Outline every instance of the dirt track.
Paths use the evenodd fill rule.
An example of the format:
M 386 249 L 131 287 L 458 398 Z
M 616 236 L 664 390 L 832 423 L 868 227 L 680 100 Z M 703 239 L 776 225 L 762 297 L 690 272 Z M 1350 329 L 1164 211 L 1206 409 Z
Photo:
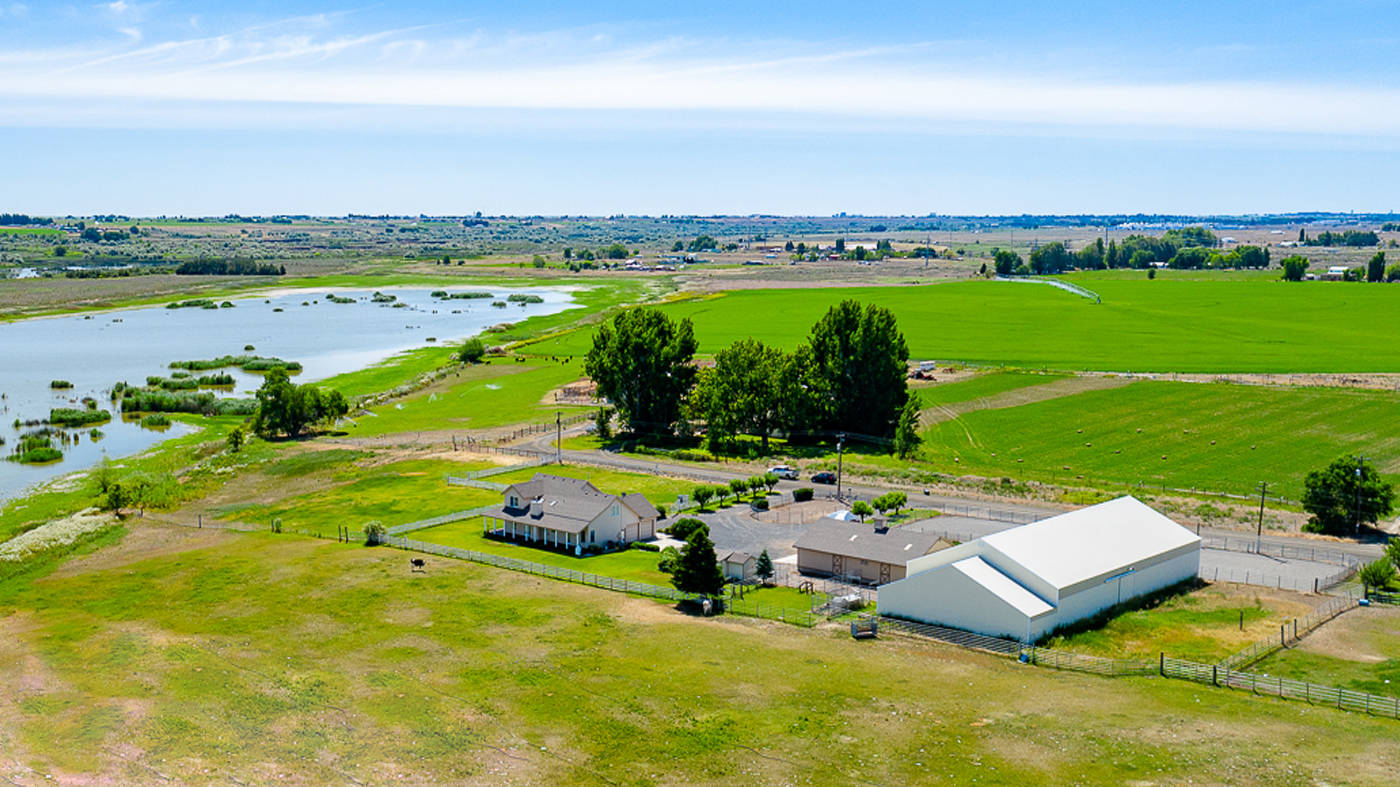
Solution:
M 926 428 L 935 424 L 951 420 L 970 412 L 981 410 L 1009 408 L 1062 397 L 1084 392 L 1125 386 L 1133 381 L 1125 378 L 1103 376 L 1077 376 L 1072 378 L 1054 380 L 1044 384 L 1027 387 L 969 401 L 931 407 L 921 411 L 920 418 L 921 427 Z

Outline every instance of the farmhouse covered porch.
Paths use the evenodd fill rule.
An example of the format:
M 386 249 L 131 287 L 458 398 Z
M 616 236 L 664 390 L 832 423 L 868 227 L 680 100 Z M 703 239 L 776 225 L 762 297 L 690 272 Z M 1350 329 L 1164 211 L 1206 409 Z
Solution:
M 515 521 L 511 519 L 486 514 L 483 518 L 483 527 L 485 536 L 502 540 L 538 545 L 550 548 L 580 552 L 585 544 L 590 543 L 586 533 L 578 534 L 566 531 L 548 528 L 541 525 Z

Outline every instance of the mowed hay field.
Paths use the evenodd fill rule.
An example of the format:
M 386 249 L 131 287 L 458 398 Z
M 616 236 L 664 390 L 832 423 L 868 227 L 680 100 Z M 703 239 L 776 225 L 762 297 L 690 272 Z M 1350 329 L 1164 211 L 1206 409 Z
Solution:
M 1016 662 L 896 637 L 855 643 L 840 628 L 814 631 L 742 620 L 689 618 L 659 603 L 431 556 L 426 574 L 410 574 L 406 553 L 299 537 L 161 528 L 134 522 L 122 541 L 61 564 L 0 582 L 0 679 L 15 689 L 0 698 L 0 773 L 14 783 L 72 782 L 295 783 L 800 784 L 1053 783 L 1390 783 L 1400 763 L 1394 722 L 1161 679 L 1114 679 L 1030 667 Z
M 1213 372 L 1400 372 L 1400 344 L 1378 340 L 1379 327 L 1400 324 L 1400 286 L 1313 282 L 1289 283 L 1262 277 L 1207 276 L 1196 272 L 1163 271 L 1152 281 L 1143 272 L 1131 280 L 1117 275 L 1077 274 L 1065 278 L 1100 293 L 1102 304 L 1047 285 L 973 280 L 918 286 L 739 290 L 661 306 L 671 317 L 692 319 L 702 352 L 711 353 L 739 339 L 753 338 L 788 349 L 797 346 L 829 307 L 846 298 L 885 306 L 895 313 L 913 358 L 1077 370 Z M 591 347 L 591 330 L 585 329 L 532 346 L 528 352 L 582 355 Z
M 1138 381 L 1115 387 L 1092 390 L 1000 408 L 995 397 L 982 402 L 986 407 L 940 421 L 926 429 L 919 456 L 941 470 L 992 476 L 1003 475 L 1075 484 L 1122 486 L 1139 483 L 1249 494 L 1262 480 L 1270 483 L 1270 494 L 1299 499 L 1304 474 L 1350 452 L 1365 454 L 1392 480 L 1400 475 L 1400 395 L 1386 392 L 1317 388 L 1281 388 L 1227 384 Z M 946 385 L 936 398 L 944 407 L 955 402 L 961 389 L 967 399 L 981 398 L 990 386 L 971 381 Z M 1013 394 L 1024 396 L 1035 388 L 1021 386 Z M 1018 384 L 1035 376 L 1016 375 Z M 940 418 L 940 410 L 934 407 L 930 417 Z

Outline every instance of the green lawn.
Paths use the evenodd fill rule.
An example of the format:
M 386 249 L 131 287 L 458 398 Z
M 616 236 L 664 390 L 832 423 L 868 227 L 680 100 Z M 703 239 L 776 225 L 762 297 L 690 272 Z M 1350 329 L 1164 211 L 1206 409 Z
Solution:
M 712 784 L 809 782 L 813 784 L 1046 783 L 1227 783 L 1246 775 L 1288 783 L 1388 784 L 1400 764 L 1393 725 L 1373 718 L 1162 679 L 1101 677 L 1028 667 L 995 657 L 894 637 L 855 643 L 843 632 L 684 616 L 664 604 L 459 561 L 430 559 L 427 573 L 411 573 L 402 552 L 285 535 L 160 529 L 134 523 L 124 540 L 58 568 L 0 580 L 0 753 L 13 780 L 96 783 L 205 782 L 369 783 Z
M 1400 432 L 1394 428 L 1400 397 L 1388 392 L 1141 381 L 1124 387 L 1091 391 L 1010 408 L 974 411 L 927 429 L 921 454 L 935 467 L 945 471 L 1119 487 L 1143 482 L 1181 488 L 1192 487 L 1247 494 L 1262 481 L 1270 482 L 1270 493 L 1298 500 L 1304 474 L 1352 451 L 1371 457 L 1392 479 L 1400 473 Z
M 896 314 L 913 357 L 1040 368 L 1141 371 L 1319 372 L 1400 370 L 1400 344 L 1376 341 L 1376 326 L 1400 324 L 1400 287 L 1326 282 L 1286 283 L 1273 278 L 1177 274 L 1168 270 L 1154 279 L 1079 274 L 1067 278 L 1101 294 L 1102 305 L 1049 286 L 976 280 L 892 288 L 765 289 L 736 291 L 662 306 L 673 318 L 691 317 L 702 352 L 711 353 L 739 339 L 752 337 L 788 349 L 799 344 L 828 307 L 845 298 L 887 306 Z M 590 332 L 580 331 L 534 346 L 535 352 L 584 354 L 590 346 Z
M 356 423 L 346 429 L 351 436 L 363 437 L 404 432 L 479 429 L 522 423 L 553 422 L 556 411 L 571 415 L 579 408 L 544 403 L 550 391 L 579 379 L 583 374 L 581 362 L 559 363 L 534 358 L 529 364 L 494 358 L 489 363 L 468 367 L 441 383 L 414 395 L 371 409 L 373 416 L 355 416 Z
M 407 538 L 549 565 L 592 574 L 669 587 L 671 577 L 657 570 L 659 553 L 633 549 L 598 555 L 576 557 L 525 545 L 490 539 L 483 535 L 482 519 L 478 517 L 406 533 Z
M 315 453 L 296 458 L 297 466 L 287 468 L 286 476 L 304 476 L 332 466 L 339 467 L 327 475 L 315 491 L 265 504 L 225 506 L 213 512 L 220 518 L 262 525 L 281 518 L 284 529 L 317 532 L 330 536 L 342 525 L 358 531 L 369 521 L 376 520 L 389 527 L 484 505 L 499 500 L 499 495 L 489 490 L 448 485 L 444 480 L 446 474 L 463 473 L 491 465 L 440 460 L 413 460 L 366 467 L 353 464 L 352 451 L 334 451 L 334 465 L 314 467 Z
M 1301 597 L 1271 593 L 1266 590 L 1225 584 L 1211 586 L 1166 597 L 1154 606 L 1121 613 L 1100 626 L 1068 635 L 1052 637 L 1045 645 L 1053 648 L 1116 658 L 1155 658 L 1164 651 L 1168 656 L 1204 663 L 1214 663 L 1270 635 L 1277 635 L 1279 625 L 1287 619 L 1306 614 L 1310 609 Z

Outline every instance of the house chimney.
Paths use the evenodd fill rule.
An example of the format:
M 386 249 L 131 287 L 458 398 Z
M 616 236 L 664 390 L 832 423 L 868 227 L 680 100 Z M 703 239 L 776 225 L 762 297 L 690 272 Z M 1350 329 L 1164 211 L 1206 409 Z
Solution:
M 529 508 L 529 516 L 536 518 L 542 517 L 543 511 L 542 497 L 531 501 Z

